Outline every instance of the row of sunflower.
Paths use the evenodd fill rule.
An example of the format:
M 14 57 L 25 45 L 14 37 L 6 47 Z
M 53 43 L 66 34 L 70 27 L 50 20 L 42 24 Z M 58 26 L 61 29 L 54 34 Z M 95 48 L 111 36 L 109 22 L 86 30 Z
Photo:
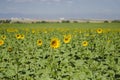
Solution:
M 60 46 L 60 39 L 56 38 L 52 38 L 54 39 L 51 39 L 50 47 L 55 48 L 61 47 Z M 72 37 L 72 35 L 64 35 L 63 42 L 67 44 L 68 43 L 71 41 Z M 20 40 L 18 39 L 24 39 L 25 37 L 25 35 L 23 34 L 17 34 L 15 35 L 16 39 Z M 6 40 L 6 36 L 4 35 L 1 36 L 0 45 L 3 45 L 4 43 L 5 38 Z M 37 45 L 41 46 L 43 42 L 42 39 L 38 39 L 37 41 Z M 88 41 L 84 41 L 80 44 L 82 44 L 82 46 L 88 46 Z M 99 33 L 100 35 L 103 31 L 103 29 L 99 28 L 97 30 L 98 35 Z M 89 34 L 84 35 L 87 36 L 89 36 Z M 76 36 L 76 34 L 73 35 Z
M 89 31 L 96 32 L 100 34 L 100 33 L 107 32 L 111 31 L 111 29 L 104 29 L 104 32 L 102 28 L 92 29 L 80 29 L 76 28 L 70 29 L 72 28 L 68 29 L 70 28 L 48 28 L 50 29 L 44 28 L 39 28 L 33 29 L 25 28 L 21 29 L 13 28 L 10 28 L 6 29 L 2 29 L 5 30 L 8 32 L 19 32 L 19 30 L 26 31 L 27 32 L 31 31 L 34 35 L 35 32 L 42 32 L 46 33 L 54 31 L 64 32 L 68 31 L 72 31 L 81 33 L 81 31 L 86 32 L 84 31 Z
M 50 42 L 50 47 L 53 48 L 59 48 L 60 46 L 60 42 L 61 44 L 60 40 L 61 39 L 59 39 L 55 37 L 56 38 L 52 38 Z M 70 42 L 72 38 L 72 35 L 68 34 L 70 35 L 64 35 L 63 42 L 66 44 Z M 16 39 L 21 40 L 23 40 L 25 37 L 25 35 L 21 34 L 17 34 L 15 35 Z M 0 45 L 1 47 L 4 43 L 5 38 L 6 40 L 6 36 L 4 35 L 0 37 L 2 38 L 0 41 Z M 43 42 L 42 39 L 38 39 L 37 41 L 37 45 L 40 46 L 42 46 Z M 88 46 L 88 42 L 87 41 L 83 41 L 82 44 L 82 46 Z
M 53 38 L 52 40 L 51 38 L 50 47 L 55 48 L 59 48 L 60 46 L 60 40 L 57 38 Z M 66 44 L 70 42 L 72 38 L 72 35 L 70 34 L 68 35 L 64 35 L 63 42 Z M 22 39 L 22 41 L 25 37 L 25 35 L 23 34 L 17 34 L 15 35 L 16 39 L 19 39 L 17 40 Z M 4 39 L 5 41 L 6 37 L 7 36 L 3 35 L 2 34 L 0 42 L 0 46 L 2 46 L 4 43 Z M 37 41 L 37 45 L 40 46 L 44 43 L 43 42 L 42 39 L 38 39 Z M 84 40 L 86 41 L 84 41 L 80 44 L 85 47 L 86 46 L 88 46 L 88 41 Z M 98 34 L 99 34 L 103 33 L 103 29 L 99 28 L 96 30 Z M 85 34 L 85 36 L 89 36 L 89 34 Z M 74 36 L 76 36 L 75 34 Z M 15 28 L 15 30 L 16 30 L 16 29 Z M 13 30 L 12 29 L 12 31 L 13 31 Z M 35 32 L 35 31 L 34 30 L 34 32 Z M 46 33 L 47 33 L 47 32 L 46 31 Z

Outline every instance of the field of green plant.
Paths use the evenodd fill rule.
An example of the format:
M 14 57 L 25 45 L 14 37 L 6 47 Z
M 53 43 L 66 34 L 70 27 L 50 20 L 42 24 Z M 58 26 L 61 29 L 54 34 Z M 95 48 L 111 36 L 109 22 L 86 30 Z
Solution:
M 0 24 L 0 80 L 120 80 L 120 23 L 42 23 L 40 24 Z

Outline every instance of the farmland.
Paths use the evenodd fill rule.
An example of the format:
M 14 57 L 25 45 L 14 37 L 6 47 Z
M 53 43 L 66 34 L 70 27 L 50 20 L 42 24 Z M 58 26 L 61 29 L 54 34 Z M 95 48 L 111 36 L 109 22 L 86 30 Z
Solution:
M 0 80 L 119 80 L 120 78 L 120 27 L 120 23 L 47 23 L 35 24 L 37 23 L 32 24 L 28 24 L 24 23 L 25 24 L 0 24 Z

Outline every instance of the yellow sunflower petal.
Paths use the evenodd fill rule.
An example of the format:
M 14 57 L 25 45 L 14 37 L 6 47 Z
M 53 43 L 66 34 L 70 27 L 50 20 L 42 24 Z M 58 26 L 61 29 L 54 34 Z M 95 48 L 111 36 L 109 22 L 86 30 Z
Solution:
M 60 47 L 60 40 L 57 38 L 53 38 L 51 41 L 50 45 L 52 48 L 56 48 Z

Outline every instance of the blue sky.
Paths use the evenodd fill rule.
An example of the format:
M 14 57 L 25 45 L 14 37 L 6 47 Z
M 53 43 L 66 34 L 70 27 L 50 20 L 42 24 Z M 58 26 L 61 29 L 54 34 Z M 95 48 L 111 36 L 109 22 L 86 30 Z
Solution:
M 58 18 L 63 17 L 69 19 L 73 18 L 76 19 L 120 19 L 120 0 L 0 0 L 0 18 L 21 17 L 31 18 L 46 19 L 60 19 Z

